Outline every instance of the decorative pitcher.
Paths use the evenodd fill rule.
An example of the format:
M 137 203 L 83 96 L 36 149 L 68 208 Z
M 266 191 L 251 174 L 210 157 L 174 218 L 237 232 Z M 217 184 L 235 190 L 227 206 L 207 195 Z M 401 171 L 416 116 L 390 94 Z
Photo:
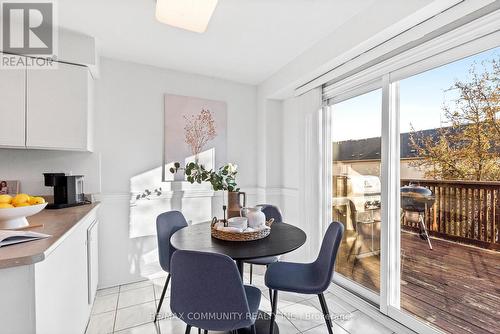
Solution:
M 240 210 L 244 207 L 246 206 L 246 193 L 244 192 L 228 192 L 228 213 L 227 217 L 230 218 L 235 217 L 239 217 L 240 215 Z
M 247 217 L 248 219 L 248 226 L 254 228 L 256 228 L 265 224 L 266 220 L 265 214 L 261 211 L 262 207 L 243 207 L 240 212 L 241 217 Z

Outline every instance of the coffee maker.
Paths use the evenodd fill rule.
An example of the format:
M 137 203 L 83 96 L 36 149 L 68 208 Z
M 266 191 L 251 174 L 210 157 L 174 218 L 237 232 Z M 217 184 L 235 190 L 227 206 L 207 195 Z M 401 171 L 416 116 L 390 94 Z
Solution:
M 54 195 L 54 199 L 53 203 L 48 204 L 46 208 L 49 209 L 58 209 L 82 205 L 86 203 L 83 190 L 83 175 L 66 175 L 63 173 L 44 173 L 44 178 L 45 186 L 53 187 Z

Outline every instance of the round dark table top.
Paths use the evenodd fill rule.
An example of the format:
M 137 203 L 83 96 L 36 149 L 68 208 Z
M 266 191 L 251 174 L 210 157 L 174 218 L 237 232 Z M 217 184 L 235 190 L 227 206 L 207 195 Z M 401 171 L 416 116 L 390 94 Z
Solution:
M 306 240 L 306 234 L 300 228 L 284 223 L 274 223 L 269 236 L 260 240 L 250 241 L 227 241 L 216 239 L 211 236 L 210 223 L 202 223 L 189 226 L 179 230 L 173 234 L 170 240 L 173 247 L 179 250 L 186 250 L 208 252 L 224 254 L 235 260 L 242 260 L 281 255 L 292 251 L 302 246 Z

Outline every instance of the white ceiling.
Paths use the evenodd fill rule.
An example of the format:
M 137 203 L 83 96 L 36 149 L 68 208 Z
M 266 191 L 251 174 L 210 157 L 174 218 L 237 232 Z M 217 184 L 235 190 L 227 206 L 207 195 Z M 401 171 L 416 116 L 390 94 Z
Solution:
M 376 0 L 220 0 L 206 33 L 199 34 L 182 30 L 157 22 L 154 17 L 155 0 L 58 0 L 58 24 L 63 27 L 81 32 L 95 37 L 98 43 L 100 54 L 104 56 L 183 71 L 217 77 L 250 84 L 258 84 L 333 31 L 348 20 L 371 5 Z

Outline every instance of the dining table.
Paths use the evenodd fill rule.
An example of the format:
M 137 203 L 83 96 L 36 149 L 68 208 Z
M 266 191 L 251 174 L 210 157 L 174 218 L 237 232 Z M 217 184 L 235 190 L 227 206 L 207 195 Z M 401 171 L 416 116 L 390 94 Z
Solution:
M 228 241 L 215 238 L 211 236 L 211 223 L 208 222 L 191 225 L 179 230 L 173 234 L 170 240 L 172 246 L 178 250 L 185 250 L 216 253 L 226 255 L 234 260 L 243 281 L 244 265 L 245 260 L 282 255 L 294 251 L 303 245 L 306 240 L 306 235 L 304 231 L 297 227 L 283 222 L 273 224 L 270 233 L 267 237 L 258 240 L 246 241 Z M 257 334 L 269 333 L 270 325 L 270 314 L 260 310 L 255 324 Z M 250 328 L 239 329 L 237 334 L 251 333 Z M 275 322 L 273 334 L 279 333 L 279 327 Z

